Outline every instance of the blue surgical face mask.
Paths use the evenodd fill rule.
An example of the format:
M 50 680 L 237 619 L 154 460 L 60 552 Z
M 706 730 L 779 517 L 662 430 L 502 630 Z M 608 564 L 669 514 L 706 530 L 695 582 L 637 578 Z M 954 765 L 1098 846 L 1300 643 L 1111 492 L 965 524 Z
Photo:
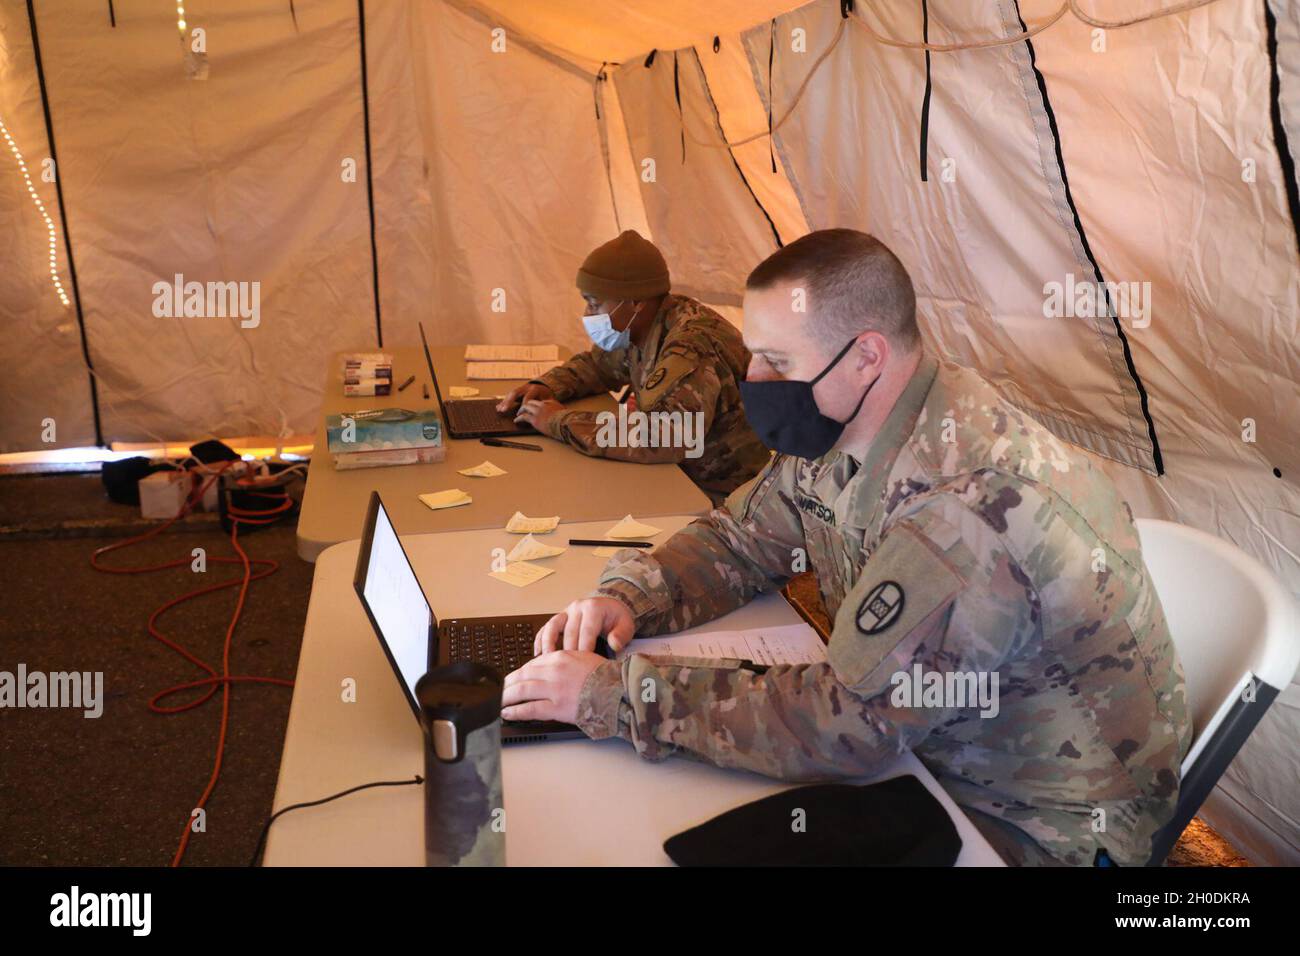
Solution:
M 593 315 L 587 315 L 582 317 L 583 324 L 591 340 L 596 347 L 606 351 L 613 351 L 627 347 L 630 343 L 631 333 L 631 322 L 621 331 L 615 330 L 612 325 L 612 318 L 610 313 L 598 313 Z M 616 309 L 624 303 L 620 302 Z

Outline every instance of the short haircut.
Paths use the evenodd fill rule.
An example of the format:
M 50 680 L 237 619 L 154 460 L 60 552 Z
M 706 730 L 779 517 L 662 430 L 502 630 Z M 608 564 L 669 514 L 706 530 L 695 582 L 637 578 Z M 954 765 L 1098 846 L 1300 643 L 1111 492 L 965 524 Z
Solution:
M 807 308 L 815 331 L 825 336 L 828 349 L 838 349 L 863 332 L 878 331 L 903 351 L 910 351 L 920 343 L 914 288 L 905 267 L 889 248 L 873 236 L 853 229 L 836 228 L 811 232 L 780 249 L 757 266 L 747 278 L 746 289 L 763 290 L 784 281 L 803 284 L 807 295 Z

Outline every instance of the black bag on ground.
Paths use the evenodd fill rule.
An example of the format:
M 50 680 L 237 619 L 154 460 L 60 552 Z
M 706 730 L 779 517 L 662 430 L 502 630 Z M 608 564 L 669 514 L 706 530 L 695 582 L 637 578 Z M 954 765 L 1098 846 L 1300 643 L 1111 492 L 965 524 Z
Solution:
M 155 462 L 142 455 L 114 461 L 105 461 L 101 467 L 101 481 L 110 500 L 116 503 L 140 506 L 140 501 L 138 484 L 141 480 L 158 471 L 167 470 L 174 470 L 175 466 L 168 462 Z
M 867 786 L 832 784 L 797 787 L 732 809 L 703 824 L 673 836 L 664 843 L 665 853 L 680 866 L 951 866 L 955 861 L 963 844 L 947 811 L 914 775 L 905 775 Z

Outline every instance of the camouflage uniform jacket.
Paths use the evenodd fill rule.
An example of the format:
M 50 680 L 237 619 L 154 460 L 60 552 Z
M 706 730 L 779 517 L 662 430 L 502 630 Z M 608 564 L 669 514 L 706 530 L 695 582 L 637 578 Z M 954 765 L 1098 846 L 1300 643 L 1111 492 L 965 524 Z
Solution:
M 1180 763 L 1191 741 L 1182 670 L 1142 556 L 1130 509 L 1107 478 L 1081 454 L 1009 404 L 976 373 L 925 356 L 861 462 L 838 451 L 813 461 L 780 455 L 749 485 L 649 554 L 620 553 L 608 564 L 596 593 L 622 600 L 632 609 L 641 635 L 680 630 L 714 619 L 789 579 L 805 552 L 833 623 L 827 662 L 753 669 L 734 661 L 630 657 L 600 665 L 580 690 L 578 723 L 591 737 L 623 736 L 648 760 L 678 753 L 787 780 L 864 777 L 900 750 L 910 747 L 1005 858 L 1022 863 L 1089 865 L 1102 847 L 1118 865 L 1142 865 L 1150 854 L 1152 834 L 1171 817 L 1177 798 Z M 996 708 L 971 706 L 972 697 L 903 697 L 907 677 L 950 680 L 963 674 L 996 680 Z
M 745 377 L 750 355 L 738 331 L 715 312 L 691 298 L 667 295 L 644 344 L 608 352 L 597 348 L 576 355 L 537 380 L 550 388 L 560 402 L 631 386 L 641 413 L 702 413 L 703 455 L 689 459 L 684 447 L 628 447 L 597 440 L 603 427 L 595 412 L 569 410 L 554 416 L 549 434 L 588 455 L 644 463 L 677 463 L 698 486 L 719 500 L 756 475 L 771 457 L 745 419 L 737 382 Z

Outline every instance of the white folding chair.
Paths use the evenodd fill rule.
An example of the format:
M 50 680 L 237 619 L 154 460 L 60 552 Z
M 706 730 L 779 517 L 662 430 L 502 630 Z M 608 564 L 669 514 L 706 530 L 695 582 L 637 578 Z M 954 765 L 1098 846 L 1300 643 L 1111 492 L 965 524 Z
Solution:
M 1136 520 L 1145 561 L 1164 609 L 1170 632 L 1185 671 L 1187 700 L 1194 740 L 1182 764 L 1180 791 L 1174 818 L 1153 838 L 1153 853 L 1148 865 L 1159 866 L 1280 691 L 1290 683 L 1300 664 L 1300 615 L 1291 596 L 1265 567 L 1230 543 L 1208 533 L 1176 523 L 1151 519 Z

